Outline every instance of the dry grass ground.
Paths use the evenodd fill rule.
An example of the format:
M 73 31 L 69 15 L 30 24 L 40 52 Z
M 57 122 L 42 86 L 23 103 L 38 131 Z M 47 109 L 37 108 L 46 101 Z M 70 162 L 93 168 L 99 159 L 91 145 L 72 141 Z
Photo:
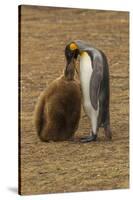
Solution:
M 129 87 L 128 82 L 128 12 L 99 11 L 76 9 L 64 9 L 28 6 L 22 6 L 21 9 L 21 73 L 20 77 L 21 81 L 21 136 L 21 143 L 20 141 L 21 150 L 20 154 L 21 164 L 20 168 L 21 176 L 20 192 L 23 194 L 37 194 L 44 193 L 67 192 L 98 190 L 125 188 L 129 188 L 129 112 L 128 103 L 129 105 L 128 91 Z M 111 115 L 111 125 L 114 139 L 110 142 L 105 141 L 103 130 L 100 130 L 97 142 L 86 144 L 75 144 L 70 142 L 44 143 L 40 141 L 35 131 L 33 120 L 33 115 L 35 104 L 40 93 L 56 78 L 61 74 L 65 66 L 64 49 L 67 42 L 74 39 L 81 39 L 90 42 L 97 47 L 104 51 L 108 58 L 110 69 L 110 77 L 111 99 L 110 109 Z M 79 136 L 88 134 L 90 127 L 90 123 L 88 119 L 84 117 L 82 112 L 79 128 L 76 135 Z

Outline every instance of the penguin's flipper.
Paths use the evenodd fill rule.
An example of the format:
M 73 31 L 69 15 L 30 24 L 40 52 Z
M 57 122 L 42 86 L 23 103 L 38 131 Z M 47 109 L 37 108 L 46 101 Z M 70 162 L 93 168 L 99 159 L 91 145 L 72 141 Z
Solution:
M 91 76 L 90 85 L 90 97 L 91 103 L 94 109 L 97 110 L 98 104 L 98 100 L 100 89 L 101 79 L 102 81 L 103 75 L 103 67 L 99 59 L 97 58 L 95 58 L 93 62 L 93 71 Z

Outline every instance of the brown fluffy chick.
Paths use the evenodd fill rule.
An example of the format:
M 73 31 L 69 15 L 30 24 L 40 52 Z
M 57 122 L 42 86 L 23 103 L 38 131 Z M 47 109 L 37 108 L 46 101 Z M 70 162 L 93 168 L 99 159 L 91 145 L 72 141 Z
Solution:
M 78 127 L 80 117 L 81 107 L 81 96 L 80 85 L 78 81 L 74 79 L 75 69 L 75 67 L 74 58 L 71 63 L 67 65 L 63 75 L 52 82 L 49 86 L 40 96 L 37 102 L 37 104 L 35 110 L 35 125 L 37 133 L 39 137 L 42 141 L 51 141 L 49 140 L 56 141 L 69 140 L 73 138 L 74 134 Z

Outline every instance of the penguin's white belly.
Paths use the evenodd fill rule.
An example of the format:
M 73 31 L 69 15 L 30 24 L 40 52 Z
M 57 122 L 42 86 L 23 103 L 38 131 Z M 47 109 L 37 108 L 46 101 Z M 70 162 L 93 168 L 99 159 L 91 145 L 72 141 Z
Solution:
M 83 97 L 83 104 L 86 114 L 89 114 L 89 116 L 92 109 L 92 107 L 90 99 L 90 81 L 92 73 L 92 67 L 91 60 L 87 53 L 85 52 L 83 52 L 80 58 L 80 78 L 82 91 Z
M 87 52 L 83 52 L 80 57 L 80 79 L 82 91 L 83 99 L 83 104 L 84 110 L 88 117 L 89 116 L 91 118 L 92 126 L 94 132 L 96 132 L 97 123 L 97 119 L 99 110 L 99 107 L 96 111 L 93 107 L 91 103 L 90 96 L 90 83 L 92 72 L 93 71 L 92 66 L 91 59 Z

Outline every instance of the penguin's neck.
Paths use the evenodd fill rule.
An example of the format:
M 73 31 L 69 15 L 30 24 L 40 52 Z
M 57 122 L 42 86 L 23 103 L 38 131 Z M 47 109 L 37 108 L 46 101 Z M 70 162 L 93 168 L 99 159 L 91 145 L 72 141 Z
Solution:
M 83 96 L 83 99 L 84 103 L 90 103 L 90 81 L 92 73 L 92 64 L 91 59 L 87 52 L 83 52 L 80 56 L 80 79 Z

